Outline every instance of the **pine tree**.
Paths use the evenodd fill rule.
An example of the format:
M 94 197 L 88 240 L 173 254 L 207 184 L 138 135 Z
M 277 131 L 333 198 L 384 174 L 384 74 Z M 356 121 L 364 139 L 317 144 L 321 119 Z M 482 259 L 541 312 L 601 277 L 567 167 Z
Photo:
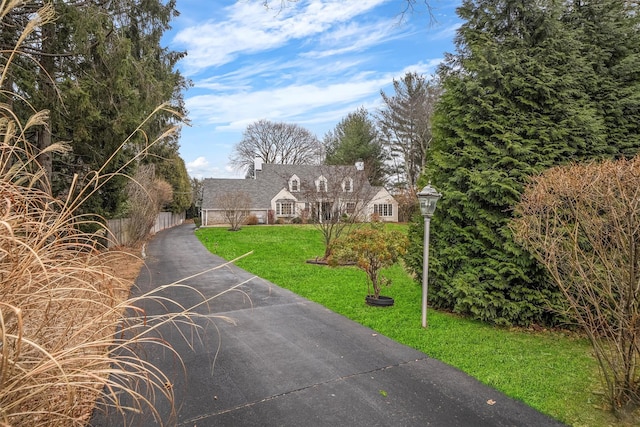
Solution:
M 394 186 L 408 190 L 411 194 L 415 194 L 415 188 L 418 177 L 425 166 L 428 147 L 432 140 L 431 120 L 435 106 L 442 92 L 442 88 L 437 78 L 428 79 L 424 76 L 413 72 L 408 72 L 401 79 L 393 81 L 394 95 L 388 95 L 382 90 L 381 95 L 384 105 L 379 114 L 379 124 L 385 147 L 389 153 L 393 164 Z
M 553 165 L 614 154 L 614 150 L 606 144 L 604 124 L 584 87 L 595 80 L 594 71 L 585 57 L 575 33 L 562 25 L 563 4 L 553 0 L 465 0 L 457 12 L 466 22 L 458 31 L 455 54 L 449 55 L 446 63 L 439 71 L 445 90 L 434 117 L 434 140 L 430 149 L 426 176 L 443 195 L 432 223 L 430 302 L 434 305 L 500 324 L 523 324 L 554 321 L 546 308 L 560 297 L 542 269 L 527 252 L 514 243 L 509 227 L 512 209 L 518 200 L 528 177 Z M 413 223 L 413 255 L 408 261 L 420 275 L 422 258 L 415 256 L 421 249 L 421 219 Z
M 352 165 L 359 161 L 363 162 L 366 173 L 370 183 L 377 186 L 383 185 L 386 180 L 386 172 L 384 164 L 385 155 L 381 143 L 378 132 L 366 109 L 360 108 L 354 112 L 350 113 L 338 123 L 334 129 L 326 134 L 323 141 L 325 148 L 325 165 Z
M 608 143 L 612 145 L 616 156 L 629 158 L 637 154 L 640 147 L 640 13 L 640 4 L 636 1 L 604 0 L 574 0 L 568 9 L 565 18 L 568 27 L 575 31 L 582 47 L 581 54 L 590 62 L 595 74 L 595 79 L 588 81 L 586 89 L 596 106 L 599 116 L 603 117 Z
M 23 54 L 18 56 L 19 66 L 9 78 L 18 97 L 9 100 L 20 115 L 27 117 L 32 110 L 50 110 L 50 126 L 38 130 L 31 142 L 41 150 L 56 142 L 67 141 L 73 150 L 65 156 L 45 154 L 38 157 L 50 176 L 55 194 L 64 196 L 75 173 L 82 178 L 101 167 L 157 106 L 165 102 L 172 102 L 178 111 L 183 109 L 181 90 L 186 86 L 185 79 L 173 68 L 183 54 L 161 47 L 160 39 L 176 12 L 175 1 L 147 0 L 142 1 L 120 0 L 107 2 L 90 0 L 67 1 L 57 0 L 50 3 L 55 12 L 55 23 L 45 25 L 22 45 Z M 146 122 L 144 133 L 138 132 L 125 147 L 117 152 L 103 172 L 110 173 L 117 170 L 146 144 L 176 120 L 175 116 L 162 112 Z M 124 200 L 124 178 L 116 177 L 82 208 L 106 216 L 118 215 Z M 17 38 L 11 31 L 31 15 L 46 3 L 39 0 L 33 0 L 11 10 L 11 14 L 3 20 L 1 43 L 6 52 Z M 169 145 L 177 153 L 177 145 L 168 140 Z

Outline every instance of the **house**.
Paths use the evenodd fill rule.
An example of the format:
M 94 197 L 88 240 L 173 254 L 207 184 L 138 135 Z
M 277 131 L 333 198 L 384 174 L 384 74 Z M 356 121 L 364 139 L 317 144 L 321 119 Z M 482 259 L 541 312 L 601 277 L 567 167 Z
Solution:
M 259 223 L 323 221 L 336 221 L 345 216 L 355 215 L 359 221 L 369 221 L 374 214 L 382 221 L 398 222 L 398 203 L 385 188 L 371 186 L 366 178 L 362 165 L 344 166 L 276 164 L 264 164 L 256 163 L 255 178 L 237 179 L 204 179 L 201 207 L 201 219 L 203 225 L 226 224 L 225 210 L 230 208 L 222 206 L 221 199 L 229 199 L 228 194 L 244 195 L 238 199 L 249 200 L 250 205 L 241 208 L 258 218 Z

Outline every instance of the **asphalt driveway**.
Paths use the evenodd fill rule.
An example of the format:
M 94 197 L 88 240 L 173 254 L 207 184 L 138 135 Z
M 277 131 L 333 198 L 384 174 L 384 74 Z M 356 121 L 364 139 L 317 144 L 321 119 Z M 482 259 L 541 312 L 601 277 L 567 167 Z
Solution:
M 202 329 L 197 337 L 179 327 L 163 331 L 163 337 L 173 345 L 186 367 L 186 374 L 170 351 L 142 350 L 141 356 L 160 367 L 169 375 L 176 398 L 176 411 L 173 416 L 167 402 L 158 397 L 155 403 L 165 424 L 192 427 L 221 426 L 558 426 L 562 424 L 482 384 L 460 371 L 389 339 L 301 297 L 232 266 L 187 279 L 184 283 L 196 289 L 199 293 L 175 287 L 167 287 L 162 293 L 185 306 L 192 306 L 239 283 L 251 279 L 234 291 L 223 294 L 197 310 L 203 316 L 197 320 Z M 194 236 L 192 223 L 158 233 L 148 245 L 146 266 L 138 278 L 136 292 L 141 292 L 182 279 L 224 263 L 222 259 L 209 253 Z M 92 426 L 114 426 L 119 425 L 152 426 L 161 424 L 149 414 L 132 411 L 124 416 L 112 410 L 95 412 Z M 145 307 L 148 311 L 165 312 L 173 309 L 168 304 Z M 225 322 L 222 317 L 232 318 L 234 323 Z

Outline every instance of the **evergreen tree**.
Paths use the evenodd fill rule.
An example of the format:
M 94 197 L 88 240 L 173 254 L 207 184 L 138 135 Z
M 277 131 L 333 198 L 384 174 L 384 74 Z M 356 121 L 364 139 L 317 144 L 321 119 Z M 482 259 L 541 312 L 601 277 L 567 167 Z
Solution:
M 175 151 L 169 150 L 166 155 L 167 157 L 155 159 L 153 162 L 156 166 L 156 173 L 157 177 L 169 183 L 173 190 L 173 195 L 172 202 L 168 205 L 168 210 L 177 213 L 183 212 L 190 208 L 192 204 L 192 188 L 190 179 L 183 159 Z
M 563 5 L 556 0 L 465 0 L 457 12 L 465 20 L 456 37 L 456 53 L 448 56 L 446 64 L 439 71 L 445 90 L 434 117 L 434 137 L 425 175 L 443 195 L 435 214 L 432 229 L 433 238 L 430 277 L 430 301 L 433 305 L 501 324 L 554 321 L 546 308 L 559 298 L 558 292 L 532 257 L 514 242 L 508 225 L 513 207 L 518 201 L 527 177 L 553 165 L 615 154 L 615 147 L 608 146 L 603 122 L 585 89 L 595 76 L 575 32 L 562 25 Z M 422 269 L 421 244 L 421 219 L 413 223 L 413 254 L 408 260 L 420 277 Z
M 582 47 L 581 53 L 590 63 L 595 73 L 595 78 L 585 81 L 586 89 L 596 106 L 599 115 L 604 121 L 608 143 L 614 145 L 616 155 L 627 158 L 636 155 L 640 146 L 640 20 L 639 5 L 637 1 L 606 0 L 573 0 L 569 6 L 565 19 L 568 27 L 575 31 Z
M 385 154 L 375 125 L 365 108 L 360 108 L 354 112 L 350 113 L 338 123 L 334 129 L 326 134 L 323 142 L 325 146 L 325 165 L 352 165 L 362 160 L 369 181 L 372 185 L 381 186 L 386 182 L 386 172 L 384 164 Z
M 175 12 L 175 1 L 147 0 L 140 1 L 126 0 L 108 1 L 85 0 L 79 1 L 57 0 L 49 3 L 55 12 L 55 23 L 45 25 L 23 44 L 23 54 L 17 57 L 20 65 L 9 79 L 17 96 L 9 100 L 22 116 L 27 117 L 32 110 L 50 110 L 50 126 L 38 130 L 31 140 L 40 151 L 55 142 L 66 141 L 73 150 L 65 156 L 45 154 L 38 157 L 49 174 L 55 194 L 62 195 L 67 192 L 73 175 L 78 174 L 81 179 L 100 167 L 115 153 L 103 173 L 115 172 L 147 143 L 176 121 L 176 116 L 162 111 L 156 115 L 119 150 L 121 145 L 159 104 L 170 101 L 179 112 L 183 109 L 181 90 L 186 86 L 185 80 L 173 67 L 183 54 L 163 48 L 159 41 Z M 119 213 L 125 197 L 123 190 L 126 179 L 117 176 L 100 190 L 99 194 L 82 207 L 86 210 L 110 217 Z M 46 3 L 39 0 L 33 0 L 11 10 L 11 14 L 3 22 L 1 42 L 6 52 L 18 37 L 10 31 L 21 26 L 10 24 L 22 22 Z M 168 140 L 169 145 L 177 155 L 177 144 Z
M 393 85 L 395 94 L 389 95 L 381 91 L 384 106 L 379 113 L 379 124 L 385 147 L 389 153 L 393 164 L 394 186 L 409 190 L 410 194 L 415 194 L 415 188 L 417 180 L 426 163 L 427 150 L 432 140 L 431 120 L 435 106 L 442 92 L 442 88 L 437 78 L 428 79 L 414 72 L 408 72 L 399 80 L 394 80 Z

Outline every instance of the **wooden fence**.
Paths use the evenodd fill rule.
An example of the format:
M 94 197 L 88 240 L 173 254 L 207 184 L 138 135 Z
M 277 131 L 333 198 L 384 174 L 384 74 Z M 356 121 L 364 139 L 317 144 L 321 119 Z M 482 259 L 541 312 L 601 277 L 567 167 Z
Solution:
M 123 218 L 121 219 L 113 219 L 107 221 L 107 227 L 109 231 L 110 238 L 108 240 L 108 246 L 125 245 L 129 244 L 131 240 L 128 231 L 129 218 Z M 182 224 L 185 219 L 185 212 L 177 214 L 170 212 L 161 212 L 157 217 L 155 222 L 150 230 L 150 234 L 154 234 L 165 229 Z

